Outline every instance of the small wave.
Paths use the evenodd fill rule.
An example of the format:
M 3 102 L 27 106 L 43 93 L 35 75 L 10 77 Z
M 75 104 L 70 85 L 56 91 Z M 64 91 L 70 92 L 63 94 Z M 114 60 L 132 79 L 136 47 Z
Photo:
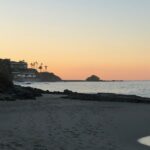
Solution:
M 147 146 L 150 146 L 150 136 L 146 136 L 148 137 L 144 137 L 138 140 L 139 143 Z

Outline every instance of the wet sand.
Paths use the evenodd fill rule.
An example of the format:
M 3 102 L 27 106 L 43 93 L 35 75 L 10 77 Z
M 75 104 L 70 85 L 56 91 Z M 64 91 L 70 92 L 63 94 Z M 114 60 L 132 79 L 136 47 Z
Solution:
M 60 95 L 45 95 L 39 98 L 35 101 L 30 100 L 26 101 L 4 102 L 0 102 L 0 150 L 149 150 L 150 148 L 138 143 L 137 140 L 142 137 L 149 136 L 150 134 L 150 105 L 148 104 L 121 103 L 117 102 L 93 102 L 89 101 L 69 100 L 64 99 L 60 98 Z

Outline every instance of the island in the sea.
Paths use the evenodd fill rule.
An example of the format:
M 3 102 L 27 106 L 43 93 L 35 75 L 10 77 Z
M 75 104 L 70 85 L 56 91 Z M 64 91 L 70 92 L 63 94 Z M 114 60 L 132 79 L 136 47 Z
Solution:
M 85 80 L 87 81 L 103 81 L 96 75 L 92 75 Z

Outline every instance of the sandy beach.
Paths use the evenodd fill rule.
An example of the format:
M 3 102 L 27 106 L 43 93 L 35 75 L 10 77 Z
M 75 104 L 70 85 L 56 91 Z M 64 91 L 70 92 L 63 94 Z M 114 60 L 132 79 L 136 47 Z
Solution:
M 94 102 L 88 101 L 70 100 L 62 99 L 60 95 L 44 95 L 43 97 L 39 97 L 36 101 L 28 100 L 24 101 L 6 102 L 0 102 L 0 150 L 146 150 L 150 149 L 150 147 L 145 146 L 138 143 L 137 140 L 142 137 L 150 135 L 150 119 L 149 115 L 150 111 L 150 105 L 148 104 L 121 103 L 117 102 Z

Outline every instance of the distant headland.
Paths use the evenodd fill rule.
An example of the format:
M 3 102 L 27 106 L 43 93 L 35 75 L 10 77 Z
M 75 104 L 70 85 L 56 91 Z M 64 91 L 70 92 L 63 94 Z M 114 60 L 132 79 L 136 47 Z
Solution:
M 43 64 L 43 63 L 34 62 L 30 64 L 31 67 L 27 67 L 29 66 L 29 64 L 23 60 L 21 61 L 15 62 L 17 61 L 11 61 L 10 59 L 11 68 L 14 81 L 18 81 L 23 82 L 27 81 L 32 82 L 34 81 L 39 82 L 48 82 L 61 81 L 62 79 L 58 76 L 53 73 L 47 71 L 48 66 L 44 65 Z

